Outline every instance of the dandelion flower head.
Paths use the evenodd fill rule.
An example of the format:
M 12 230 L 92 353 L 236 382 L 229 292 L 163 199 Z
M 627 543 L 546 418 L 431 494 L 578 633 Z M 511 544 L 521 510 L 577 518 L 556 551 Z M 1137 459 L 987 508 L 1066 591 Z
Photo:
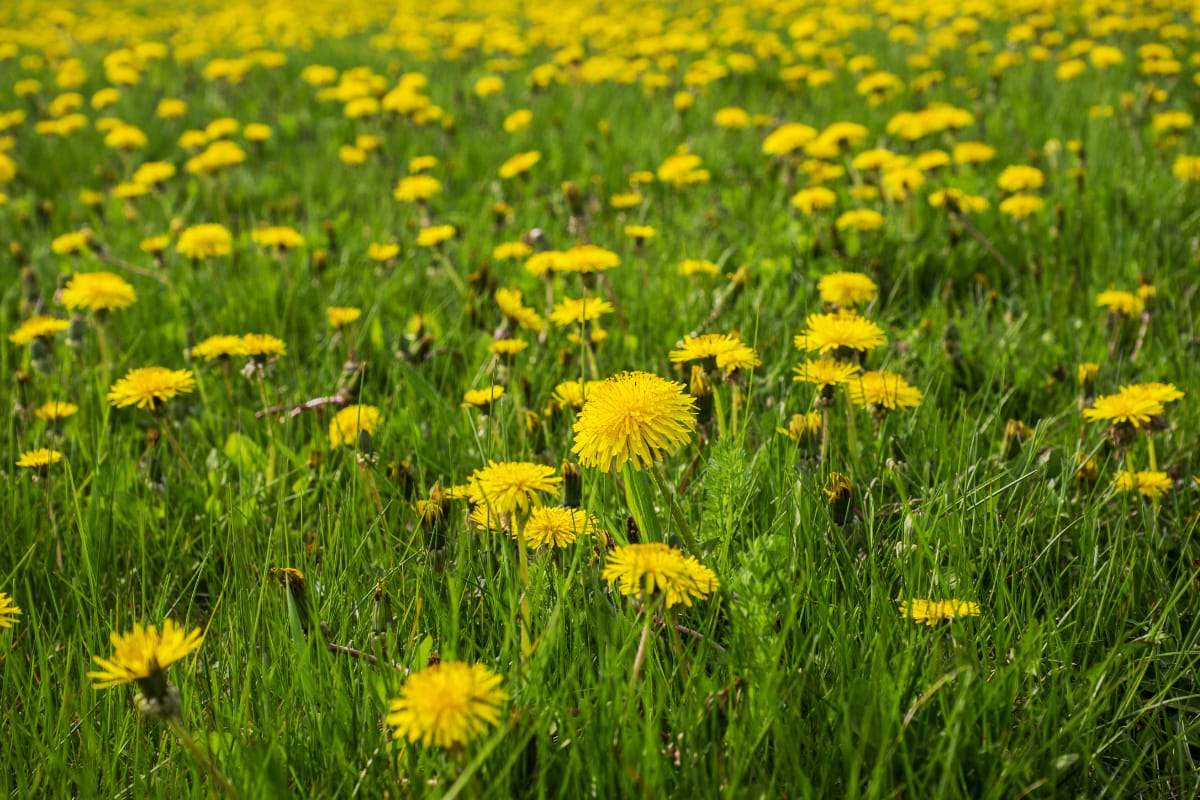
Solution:
M 651 465 L 689 442 L 696 425 L 694 399 L 686 393 L 684 385 L 644 372 L 626 372 L 589 387 L 587 399 L 574 426 L 576 436 L 572 452 L 578 456 L 581 464 L 604 471 L 619 470 L 628 462 L 636 471 Z
M 398 698 L 392 699 L 386 721 L 393 729 L 393 737 L 417 744 L 447 748 L 464 745 L 472 739 L 484 733 L 499 721 L 501 705 L 510 697 L 500 686 L 502 678 L 482 665 L 457 662 L 442 662 L 411 675 L 405 683 Z
M 95 689 L 107 688 L 135 681 L 145 681 L 153 678 L 169 665 L 183 658 L 200 646 L 203 636 L 200 629 L 196 628 L 189 632 L 172 620 L 166 619 L 161 634 L 153 624 L 147 628 L 135 623 L 133 631 L 125 634 L 112 633 L 110 638 L 114 649 L 114 655 L 108 659 L 92 657 L 99 670 L 87 673 L 87 677 L 96 679 Z
M 110 389 L 106 399 L 117 408 L 135 405 L 139 408 L 148 408 L 153 411 L 156 402 L 164 402 L 181 394 L 189 393 L 195 389 L 194 374 L 188 370 L 173 370 L 159 366 L 131 369 L 124 377 L 117 380 Z
M 691 607 L 693 599 L 703 599 L 719 588 L 719 582 L 714 572 L 701 564 L 695 557 L 686 556 L 676 548 L 660 543 L 630 544 L 617 548 L 609 555 L 602 576 L 610 585 L 615 584 L 622 595 L 662 594 L 667 608 L 681 603 Z

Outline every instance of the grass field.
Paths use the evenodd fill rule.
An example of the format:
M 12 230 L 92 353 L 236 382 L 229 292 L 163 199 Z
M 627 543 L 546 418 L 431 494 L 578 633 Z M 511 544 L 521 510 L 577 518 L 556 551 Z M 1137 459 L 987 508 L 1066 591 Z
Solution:
M 1196 413 L 1200 255 L 1200 9 L 1184 0 L 1068 2 L 475 2 L 19 2 L 0 8 L 1 371 L 7 396 L 0 547 L 0 781 L 11 798 L 403 797 L 1192 798 L 1200 795 L 1200 540 L 1200 414 Z

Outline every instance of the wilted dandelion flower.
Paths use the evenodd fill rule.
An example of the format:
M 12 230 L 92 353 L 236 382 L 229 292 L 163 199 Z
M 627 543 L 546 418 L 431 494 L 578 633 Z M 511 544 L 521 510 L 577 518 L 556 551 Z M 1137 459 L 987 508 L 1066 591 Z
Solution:
M 23 452 L 16 461 L 16 466 L 25 469 L 44 469 L 49 466 L 60 462 L 64 457 L 62 453 L 56 450 L 43 448 Z
M 229 230 L 222 225 L 214 223 L 209 223 L 188 227 L 182 231 L 176 244 L 176 251 L 190 259 L 201 259 L 229 255 L 232 251 L 233 237 Z
M 20 616 L 23 612 L 13 601 L 11 597 L 5 593 L 0 592 L 0 628 L 10 628 L 16 621 L 16 617 Z
M 854 404 L 879 409 L 890 409 L 916 407 L 921 403 L 922 393 L 906 381 L 902 375 L 886 370 L 863 372 L 856 380 L 852 380 L 846 384 L 847 393 Z
M 405 683 L 399 697 L 390 701 L 390 711 L 385 720 L 394 729 L 393 737 L 425 746 L 433 745 L 443 748 L 457 747 L 484 733 L 499 721 L 500 707 L 510 697 L 500 686 L 502 678 L 482 665 L 457 662 L 441 662 L 411 675 Z
M 562 548 L 576 541 L 581 536 L 587 537 L 596 533 L 599 529 L 600 524 L 597 518 L 580 509 L 555 506 L 542 506 L 534 510 L 520 528 L 519 534 L 524 537 L 530 546 L 536 548 L 548 545 L 552 547 Z M 510 534 L 515 536 L 518 532 L 510 528 Z
M 133 286 L 116 274 L 109 272 L 97 272 L 93 273 L 77 273 L 68 282 L 61 292 L 61 303 L 70 310 L 85 309 L 95 312 L 126 308 L 136 302 L 137 296 Z
M 883 330 L 873 322 L 859 315 L 854 310 L 843 310 L 833 313 L 810 314 L 807 319 L 805 332 L 794 337 L 794 344 L 798 349 L 812 351 L 820 353 L 854 351 L 866 352 L 884 344 L 885 338 Z
M 823 275 L 818 282 L 818 290 L 823 301 L 845 307 L 869 304 L 877 294 L 878 286 L 870 277 L 862 273 L 839 271 Z
M 678 549 L 662 543 L 648 543 L 626 545 L 615 549 L 608 556 L 602 576 L 610 585 L 615 584 L 623 596 L 642 596 L 647 600 L 651 594 L 663 594 L 666 607 L 672 607 L 680 603 L 690 607 L 693 599 L 703 599 L 718 589 L 720 584 L 714 572 L 700 563 L 695 557 L 686 556 Z
M 334 449 L 341 445 L 356 446 L 359 440 L 360 431 L 364 431 L 368 434 L 373 435 L 379 426 L 381 419 L 381 413 L 377 407 L 368 405 L 349 405 L 338 412 L 331 420 L 329 428 L 330 448 Z
M 555 476 L 553 467 L 530 462 L 497 462 L 489 460 L 488 466 L 475 471 L 469 480 L 470 490 L 469 500 L 474 504 L 487 506 L 495 515 L 507 515 L 526 511 L 532 506 L 540 505 L 539 492 L 556 492 L 562 481 L 561 477 Z
M 354 307 L 338 307 L 332 306 L 326 308 L 329 325 L 333 328 L 337 329 L 349 324 L 360 318 L 362 313 L 361 309 Z
M 107 398 L 112 405 L 119 408 L 135 405 L 139 408 L 147 408 L 153 411 L 156 402 L 164 402 L 181 394 L 189 393 L 195 389 L 194 374 L 189 370 L 173 370 L 158 366 L 132 369 L 124 377 L 117 380 L 109 390 Z
M 688 443 L 695 428 L 695 402 L 684 386 L 645 372 L 626 372 L 589 387 L 587 399 L 574 426 L 576 435 L 572 451 L 583 465 L 605 471 L 620 470 L 628 462 L 636 471 L 649 466 Z
M 958 600 L 934 600 L 913 598 L 909 600 L 902 601 L 900 605 L 900 612 L 904 617 L 912 619 L 915 623 L 933 626 L 940 622 L 971 616 L 978 616 L 982 613 L 979 604 L 974 602 Z
M 33 317 L 24 321 L 8 338 L 11 343 L 18 345 L 24 345 L 32 343 L 36 339 L 52 339 L 56 333 L 66 330 L 70 325 L 71 321 L 43 315 Z

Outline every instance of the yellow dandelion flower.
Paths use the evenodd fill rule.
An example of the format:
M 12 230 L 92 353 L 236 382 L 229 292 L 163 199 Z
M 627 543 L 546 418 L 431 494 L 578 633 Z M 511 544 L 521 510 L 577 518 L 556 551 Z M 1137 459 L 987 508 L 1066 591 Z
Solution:
M 5 593 L 0 592 L 0 628 L 10 628 L 16 621 L 16 617 L 19 617 L 23 612 L 13 601 L 11 597 Z
M 385 262 L 395 257 L 400 251 L 399 245 L 395 244 L 373 243 L 368 246 L 367 255 L 372 261 L 381 262 Z
M 191 226 L 182 231 L 176 244 L 176 251 L 190 259 L 203 259 L 213 257 L 231 255 L 233 238 L 229 230 L 222 225 L 213 223 Z
M 848 396 L 854 404 L 879 409 L 911 408 L 919 405 L 923 397 L 922 392 L 909 384 L 902 375 L 886 370 L 863 372 L 856 380 L 852 380 L 846 384 Z
M 10 342 L 17 345 L 24 345 L 32 343 L 36 339 L 51 339 L 57 333 L 67 329 L 70 325 L 70 321 L 49 316 L 39 315 L 26 320 L 8 337 Z
M 505 387 L 501 385 L 493 385 L 482 389 L 467 390 L 464 394 L 463 401 L 465 405 L 480 408 L 486 408 L 503 396 L 505 392 Z
M 457 662 L 442 662 L 410 675 L 401 690 L 400 696 L 390 701 L 386 723 L 393 728 L 393 737 L 428 747 L 432 745 L 445 749 L 462 746 L 498 723 L 502 704 L 510 697 L 500 686 L 502 678 L 482 665 Z
M 254 230 L 251 235 L 253 241 L 264 248 L 284 250 L 304 246 L 304 238 L 299 232 L 289 226 L 269 226 Z
M 869 304 L 877 296 L 878 285 L 868 276 L 862 273 L 839 271 L 823 275 L 818 282 L 818 290 L 823 301 L 845 307 Z
M 1110 289 L 1097 294 L 1096 305 L 1116 314 L 1127 317 L 1134 317 L 1140 314 L 1144 308 L 1144 300 L 1135 293 L 1121 290 Z
M 871 209 L 854 209 L 840 214 L 835 221 L 835 227 L 839 230 L 853 230 L 863 232 L 875 231 L 883 227 L 885 222 L 883 215 Z
M 535 509 L 520 527 L 519 534 L 524 537 L 530 546 L 536 548 L 547 546 L 562 548 L 577 541 L 580 536 L 586 537 L 595 535 L 600 530 L 600 522 L 596 517 L 580 509 L 554 506 L 543 506 Z M 516 536 L 518 532 L 510 528 L 510 535 Z
M 494 514 L 503 515 L 526 511 L 531 507 L 541 504 L 539 492 L 556 492 L 562 481 L 561 477 L 555 476 L 553 467 L 530 462 L 497 462 L 489 460 L 488 466 L 475 471 L 469 479 L 470 489 L 469 499 L 474 504 L 487 506 Z
M 498 261 L 523 259 L 532 254 L 533 250 L 528 244 L 522 241 L 515 241 L 500 243 L 493 248 L 492 254 L 492 258 Z
M 362 310 L 355 307 L 340 307 L 332 306 L 326 308 L 327 316 L 330 327 L 337 329 L 349 324 L 360 318 L 362 314 Z
M 103 311 L 126 308 L 136 302 L 137 295 L 132 285 L 116 274 L 109 272 L 98 272 L 94 273 L 77 273 L 68 282 L 61 292 L 61 303 L 70 310 L 81 309 L 96 311 Z
M 1116 490 L 1123 492 L 1137 492 L 1151 501 L 1157 501 L 1167 492 L 1173 488 L 1173 483 L 1165 472 L 1151 471 L 1141 471 L 1133 472 L 1124 469 L 1113 479 L 1113 485 Z
M 700 274 L 711 275 L 716 275 L 720 274 L 720 269 L 718 265 L 712 261 L 700 259 L 685 259 L 678 268 L 679 274 L 688 277 Z
M 242 337 L 242 355 L 257 359 L 263 359 L 273 356 L 282 356 L 287 354 L 286 344 L 280 338 L 267 334 L 247 334 Z
M 194 374 L 189 370 L 173 370 L 158 366 L 132 369 L 124 377 L 117 380 L 109 390 L 107 398 L 112 405 L 119 408 L 135 405 L 139 408 L 147 408 L 153 411 L 156 402 L 164 402 L 179 395 L 192 392 L 195 387 Z
M 426 227 L 420 230 L 417 237 L 416 244 L 422 247 L 433 247 L 442 244 L 455 236 L 457 231 L 454 225 L 447 224 Z
M 695 401 L 686 391 L 684 386 L 645 372 L 626 372 L 608 379 L 591 388 L 574 428 L 576 435 L 572 451 L 583 465 L 606 472 L 622 469 L 627 462 L 636 470 L 649 466 L 688 443 L 695 428 Z
M 60 401 L 51 401 L 46 403 L 34 410 L 34 416 L 41 420 L 49 422 L 59 422 L 77 413 L 79 409 L 77 405 L 68 402 Z
M 916 623 L 932 626 L 940 622 L 971 616 L 978 616 L 982 613 L 979 604 L 975 602 L 956 600 L 934 600 L 914 598 L 900 602 L 900 614 Z
M 246 355 L 243 337 L 230 335 L 215 335 L 207 338 L 191 348 L 190 353 L 193 357 L 202 358 L 210 362 L 215 359 Z
M 1126 425 L 1137 429 L 1149 423 L 1151 419 L 1164 413 L 1163 403 L 1151 394 L 1139 392 L 1118 391 L 1114 394 L 1101 396 L 1096 399 L 1091 407 L 1083 410 L 1084 418 L 1088 421 L 1107 421 L 1114 425 Z
M 537 151 L 528 151 L 512 156 L 503 163 L 499 169 L 499 176 L 503 179 L 509 179 L 526 173 L 541 160 L 541 153 Z
M 381 413 L 377 407 L 369 405 L 349 405 L 338 412 L 331 420 L 329 428 L 330 449 L 335 449 L 340 445 L 345 445 L 353 447 L 358 444 L 360 431 L 364 431 L 372 436 L 376 431 L 381 421 Z
M 754 349 L 745 344 L 736 334 L 705 334 L 698 337 L 686 337 L 679 348 L 671 351 L 669 357 L 672 362 L 680 363 L 710 359 L 716 367 L 730 373 L 740 368 L 753 368 L 761 363 Z
M 41 448 L 24 452 L 16 460 L 16 466 L 26 469 L 44 469 L 49 466 L 60 462 L 64 457 L 62 453 L 56 450 L 45 448 Z
M 199 647 L 203 640 L 202 632 L 198 627 L 189 632 L 172 620 L 166 619 L 161 633 L 152 625 L 147 628 L 135 623 L 133 631 L 125 634 L 112 633 L 110 637 L 114 650 L 113 656 L 107 660 L 94 655 L 93 660 L 100 669 L 87 673 L 87 677 L 95 680 L 97 689 L 108 688 L 136 681 L 140 684 L 154 680 L 171 664 L 180 660 Z
M 794 344 L 798 349 L 818 352 L 820 354 L 845 351 L 868 351 L 884 344 L 885 335 L 882 329 L 872 321 L 860 316 L 852 310 L 844 310 L 833 313 L 810 314 L 806 321 L 806 328 L 803 334 L 797 335 L 794 339 Z
M 813 384 L 822 389 L 829 387 L 851 382 L 861 372 L 861 368 L 856 364 L 842 362 L 832 359 L 808 360 L 805 364 L 794 367 L 794 381 Z
M 617 548 L 609 554 L 602 576 L 611 585 L 615 583 L 621 595 L 648 597 L 653 594 L 663 594 L 666 607 L 672 607 L 680 603 L 690 607 L 694 599 L 703 599 L 719 589 L 719 581 L 714 572 L 700 563 L 695 557 L 686 556 L 679 550 L 663 543 L 630 544 Z
M 602 315 L 613 312 L 614 308 L 611 302 L 594 298 L 585 298 L 579 299 L 565 298 L 555 305 L 550 314 L 550 319 L 557 325 L 562 327 L 574 324 L 581 324 L 598 319 Z
M 441 192 L 442 186 L 440 180 L 428 175 L 418 174 L 405 177 L 401 179 L 393 193 L 393 197 L 398 201 L 423 203 Z
M 1002 200 L 998 207 L 1001 213 L 1018 220 L 1024 220 L 1044 208 L 1045 200 L 1038 196 L 1027 194 L 1015 194 Z

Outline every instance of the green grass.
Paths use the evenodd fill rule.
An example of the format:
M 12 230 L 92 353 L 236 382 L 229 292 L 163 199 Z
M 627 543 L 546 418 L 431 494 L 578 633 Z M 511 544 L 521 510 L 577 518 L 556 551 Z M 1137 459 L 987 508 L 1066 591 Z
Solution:
M 27 111 L 8 131 L 15 170 L 0 211 L 5 283 L 0 328 L 11 333 L 36 310 L 68 316 L 52 295 L 72 273 L 112 269 L 135 286 L 139 300 L 39 349 L 5 343 L 0 359 L 11 410 L 4 429 L 0 587 L 25 613 L 0 635 L 0 689 L 6 721 L 0 776 L 11 797 L 214 797 L 206 759 L 245 797 L 1193 797 L 1200 793 L 1200 662 L 1196 346 L 1197 185 L 1171 175 L 1176 156 L 1200 153 L 1193 128 L 1171 140 L 1150 130 L 1155 113 L 1199 105 L 1191 43 L 1144 30 L 1092 37 L 1121 48 L 1127 63 L 1061 83 L 1053 76 L 1060 52 L 1094 22 L 1065 13 L 1050 26 L 1067 37 L 1045 63 L 1030 58 L 995 77 L 990 67 L 1019 15 L 1005 3 L 978 18 L 991 55 L 944 47 L 931 63 L 947 80 L 873 105 L 854 93 L 859 76 L 837 65 L 829 87 L 791 86 L 778 76 L 798 10 L 748 8 L 742 38 L 732 17 L 709 23 L 714 41 L 675 48 L 669 88 L 648 94 L 638 83 L 564 81 L 533 91 L 525 76 L 572 43 L 633 60 L 648 12 L 620 7 L 607 23 L 622 32 L 606 44 L 599 25 L 568 25 L 546 44 L 549 21 L 501 12 L 484 27 L 512 25 L 531 42 L 494 98 L 470 91 L 500 52 L 447 54 L 434 11 L 416 11 L 390 28 L 429 40 L 430 56 L 376 46 L 388 14 L 312 11 L 289 24 L 312 40 L 305 49 L 266 31 L 261 45 L 287 54 L 280 68 L 253 67 L 238 85 L 201 77 L 209 61 L 258 49 L 220 27 L 187 26 L 171 46 L 205 45 L 199 59 L 150 61 L 111 109 L 92 110 L 107 53 L 140 40 L 170 41 L 168 4 L 150 4 L 98 39 L 87 11 L 61 29 L 36 5 L 0 12 L 0 41 L 20 44 L 0 65 L 0 111 Z M 633 669 L 646 616 L 601 577 L 606 551 L 598 540 L 531 555 L 525 582 L 513 538 L 473 530 L 461 499 L 438 534 L 420 526 L 414 502 L 494 461 L 571 462 L 573 412 L 542 413 L 558 382 L 637 369 L 689 383 L 667 354 L 687 333 L 739 331 L 763 363 L 737 379 L 742 404 L 734 434 L 730 387 L 716 378 L 724 430 L 714 418 L 662 467 L 721 590 L 654 620 L 640 672 Z M 829 457 L 776 432 L 814 404 L 811 387 L 791 381 L 806 315 L 823 310 L 816 280 L 837 269 L 869 273 L 881 290 L 865 313 L 889 334 L 866 365 L 898 371 L 925 394 L 919 407 L 874 419 L 838 393 L 828 415 Z M 991 163 L 940 168 L 910 200 L 853 200 L 856 170 L 833 182 L 838 207 L 808 218 L 788 205 L 805 172 L 761 154 L 762 139 L 785 120 L 823 127 L 840 119 L 865 124 L 870 136 L 835 162 L 873 146 L 908 155 L 980 139 L 998 150 Z M 511 696 L 496 727 L 452 753 L 394 741 L 384 719 L 406 676 L 436 658 L 485 663 Z M 109 633 L 170 618 L 205 630 L 203 646 L 168 672 L 183 697 L 182 725 L 208 755 L 197 759 L 166 725 L 138 717 L 131 688 L 93 689 L 91 656 L 110 656 Z M 1170 382 L 1186 393 L 1152 435 L 1154 459 L 1173 487 L 1156 503 L 1111 488 L 1121 468 L 1151 469 L 1146 433 L 1123 455 L 1080 411 L 1094 397 L 1146 380 Z M 491 297 L 502 286 L 522 288 L 528 306 L 592 291 L 616 303 L 594 361 L 554 327 L 507 366 L 486 349 L 504 320 Z M 354 121 L 299 77 L 308 64 L 371 68 L 390 90 L 404 71 L 421 71 L 445 120 L 426 125 L 389 113 Z M 583 468 L 582 503 L 619 545 L 629 541 L 631 518 L 681 544 L 667 501 L 649 482 Z M 490 251 L 537 228 L 559 249 L 587 240 L 617 252 L 623 264 L 593 286 L 570 274 L 542 281 Z M 187 175 L 179 134 L 224 116 L 272 125 L 271 140 L 243 145 L 248 160 L 212 176 Z M 287 416 L 255 412 L 333 395 L 341 388 L 383 412 L 368 453 L 329 445 L 330 406 Z M 192 368 L 198 386 L 157 413 L 108 405 L 108 387 L 130 367 Z M 889 41 L 883 17 L 863 5 L 866 25 L 826 43 L 846 56 L 868 54 L 907 83 L 926 70 L 907 63 L 943 21 L 920 22 L 918 45 Z M 188 359 L 187 348 L 213 334 L 278 335 L 289 350 L 258 377 Z M 82 59 L 84 130 L 59 138 L 34 131 L 59 89 L 52 66 L 21 60 L 31 54 Z M 138 249 L 142 239 L 209 221 L 234 232 L 233 255 L 192 263 L 169 247 L 160 263 Z M 615 212 L 607 200 L 686 143 L 712 178 L 695 186 L 644 185 L 642 206 Z M 1044 170 L 1046 208 L 1024 222 L 1001 215 L 996 177 L 1010 163 Z M 938 102 L 970 110 L 974 124 L 909 142 L 885 132 L 894 114 Z M 757 51 L 757 68 L 699 87 L 686 114 L 672 108 L 689 63 Z M 173 162 L 180 173 L 147 197 L 84 205 L 80 189 L 107 191 L 153 159 Z M 412 156 L 437 155 L 443 191 L 423 209 L 391 198 Z M 899 603 L 912 597 L 978 601 L 982 614 L 928 627 L 901 616 Z M 1143 317 L 1117 321 L 1095 305 L 1099 291 L 1136 288 L 1142 276 L 1158 290 Z M 149 143 L 131 154 L 106 149 L 93 121 L 108 115 L 141 127 Z M 1138 46 L 1168 40 L 1183 64 L 1177 79 L 1139 75 Z M 961 221 L 925 198 L 946 185 L 989 198 L 991 209 Z M 263 224 L 294 226 L 307 246 L 276 256 L 253 244 L 250 231 Z M 834 232 L 836 214 L 858 206 L 879 209 L 887 225 L 874 233 Z M 52 239 L 87 226 L 110 254 L 54 255 Z M 763 127 L 724 131 L 711 120 L 726 105 L 769 116 Z M 487 414 L 461 407 L 463 392 L 498 382 L 507 393 Z M 496 176 L 508 156 L 536 148 L 543 156 L 524 181 Z M 368 133 L 382 141 L 362 167 L 342 164 L 337 149 Z M 459 236 L 436 251 L 414 245 L 425 223 L 454 223 Z M 52 398 L 80 406 L 56 432 L 30 412 Z M 42 473 L 15 467 L 19 455 L 52 446 L 66 458 Z M 270 573 L 281 566 L 304 571 L 307 611 Z M 324 317 L 327 305 L 360 306 L 364 316 L 335 335 Z M 681 277 L 683 258 L 716 260 L 724 275 Z M 369 243 L 396 241 L 402 252 L 387 265 L 367 259 Z M 500 124 L 516 108 L 532 109 L 531 128 L 507 135 Z M 153 115 L 163 96 L 189 102 L 182 120 Z M 849 502 L 826 496 L 832 471 L 853 481 Z M 622 230 L 633 222 L 657 229 L 640 251 Z M 1083 361 L 1101 365 L 1094 385 L 1081 389 L 1074 372 Z M 584 213 L 573 221 L 562 182 L 582 191 Z M 1033 429 L 1023 444 L 1003 440 L 1010 418 Z M 1095 456 L 1097 481 L 1079 480 L 1077 456 Z M 1188 21 L 1189 8 L 1174 4 L 1161 21 Z M 266 24 L 247 8 L 236 12 L 250 31 Z M 522 650 L 523 596 L 534 647 Z M 41 81 L 33 96 L 15 96 L 17 81 Z M 750 279 L 738 289 L 726 277 L 745 264 Z M 502 200 L 513 213 L 498 226 L 492 206 Z

